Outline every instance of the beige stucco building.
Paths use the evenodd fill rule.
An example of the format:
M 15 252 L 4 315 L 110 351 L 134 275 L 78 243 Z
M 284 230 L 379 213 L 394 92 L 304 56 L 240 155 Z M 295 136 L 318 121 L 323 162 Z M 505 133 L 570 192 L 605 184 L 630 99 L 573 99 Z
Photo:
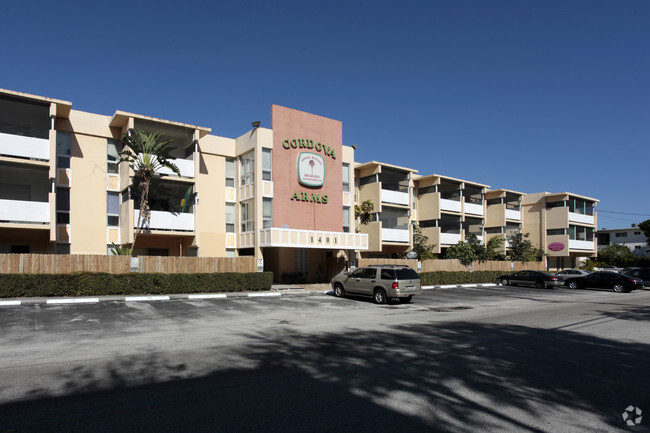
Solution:
M 359 257 L 397 257 L 411 250 L 414 224 L 419 224 L 439 254 L 472 232 L 484 241 L 490 236 L 505 236 L 517 230 L 531 231 L 531 239 L 547 249 L 551 266 L 570 266 L 576 257 L 595 254 L 593 205 L 598 201 L 571 194 L 525 194 L 507 190 L 490 190 L 487 185 L 439 175 L 418 175 L 416 170 L 379 162 L 355 163 L 354 146 L 343 145 L 342 122 L 276 105 L 271 106 L 271 128 L 255 126 L 235 139 L 213 135 L 211 128 L 165 120 L 119 111 L 109 116 L 74 110 L 70 102 L 0 89 L 0 253 L 110 254 L 113 244 L 132 244 L 139 215 L 139 190 L 133 186 L 133 169 L 119 159 L 122 137 L 128 130 L 161 131 L 171 142 L 181 176 L 163 168 L 152 181 L 150 197 L 151 219 L 145 231 L 139 235 L 133 253 L 137 255 L 220 257 L 248 255 L 258 258 L 258 268 L 273 271 L 277 281 L 307 280 L 323 282 Z M 374 203 L 373 222 L 360 226 L 355 219 L 355 205 L 368 199 Z M 566 202 L 566 210 L 546 208 L 546 203 Z M 566 250 L 549 249 L 548 243 L 569 245 Z

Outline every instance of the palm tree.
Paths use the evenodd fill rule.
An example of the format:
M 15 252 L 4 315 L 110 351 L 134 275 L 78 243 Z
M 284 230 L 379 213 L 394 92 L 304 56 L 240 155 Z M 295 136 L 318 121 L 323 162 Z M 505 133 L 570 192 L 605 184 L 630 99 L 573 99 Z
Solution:
M 167 167 L 180 176 L 180 169 L 171 161 L 177 159 L 169 153 L 175 148 L 168 145 L 172 139 L 163 139 L 163 134 L 159 131 L 148 133 L 140 129 L 130 129 L 123 135 L 122 142 L 124 148 L 121 154 L 120 162 L 124 161 L 133 165 L 134 172 L 133 183 L 138 189 L 140 193 L 140 208 L 137 227 L 130 253 L 132 254 L 137 237 L 144 227 L 150 224 L 151 214 L 149 204 L 149 192 L 151 180 L 159 169 Z

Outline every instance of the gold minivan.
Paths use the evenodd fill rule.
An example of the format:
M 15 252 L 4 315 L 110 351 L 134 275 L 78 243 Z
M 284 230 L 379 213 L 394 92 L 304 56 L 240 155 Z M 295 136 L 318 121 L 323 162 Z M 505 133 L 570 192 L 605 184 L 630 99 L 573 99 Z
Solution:
M 422 291 L 421 281 L 417 273 L 410 267 L 401 265 L 373 265 L 358 268 L 349 273 L 344 272 L 333 277 L 331 283 L 335 296 L 343 298 L 346 294 L 372 297 L 376 304 L 384 304 L 394 297 L 404 304 L 410 302 L 413 296 L 420 295 Z

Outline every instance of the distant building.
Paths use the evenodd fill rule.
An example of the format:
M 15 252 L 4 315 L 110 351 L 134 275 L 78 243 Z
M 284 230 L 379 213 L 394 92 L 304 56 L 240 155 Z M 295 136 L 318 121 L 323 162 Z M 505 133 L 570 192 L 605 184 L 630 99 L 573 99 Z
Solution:
M 634 253 L 641 256 L 650 256 L 650 247 L 648 244 L 648 240 L 643 231 L 639 228 L 637 224 L 632 224 L 630 228 L 608 229 L 601 229 L 596 232 L 598 243 L 598 250 L 613 244 L 618 244 L 626 246 Z

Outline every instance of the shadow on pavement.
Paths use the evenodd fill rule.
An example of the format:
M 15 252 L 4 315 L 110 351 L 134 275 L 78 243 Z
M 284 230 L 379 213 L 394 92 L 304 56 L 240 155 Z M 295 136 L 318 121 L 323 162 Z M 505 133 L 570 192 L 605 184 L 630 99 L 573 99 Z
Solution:
M 30 400 L 3 404 L 0 408 L 0 432 L 69 432 L 100 432 L 127 431 L 150 432 L 234 432 L 255 431 L 300 432 L 448 431 L 453 432 L 502 431 L 520 432 L 626 430 L 620 416 L 623 409 L 632 404 L 650 411 L 648 387 L 650 383 L 650 345 L 613 341 L 564 330 L 548 330 L 508 325 L 484 325 L 462 322 L 401 326 L 389 331 L 312 334 L 302 334 L 289 325 L 271 337 L 263 331 L 249 336 L 251 344 L 229 355 L 240 364 L 214 362 L 212 370 L 201 377 L 184 378 L 188 365 L 155 355 L 107 363 L 104 369 L 76 368 L 60 372 L 67 396 L 52 396 L 36 388 Z M 205 358 L 221 359 L 228 348 L 208 348 Z M 594 426 L 584 426 L 585 418 L 594 421 Z

